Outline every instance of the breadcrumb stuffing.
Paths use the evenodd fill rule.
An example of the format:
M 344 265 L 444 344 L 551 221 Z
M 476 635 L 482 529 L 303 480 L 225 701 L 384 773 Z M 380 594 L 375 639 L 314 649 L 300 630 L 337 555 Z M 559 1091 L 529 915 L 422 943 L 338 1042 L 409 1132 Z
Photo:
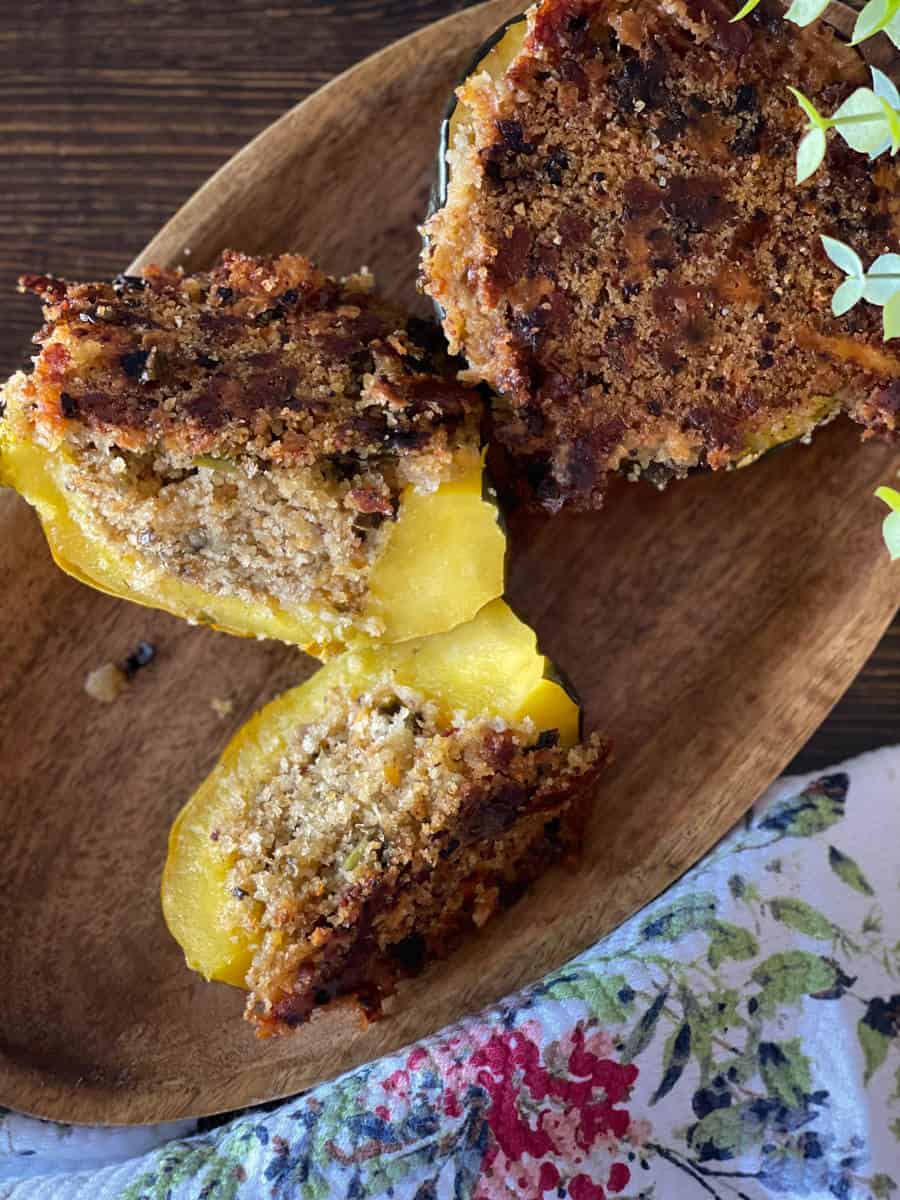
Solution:
M 233 797 L 230 818 L 217 830 L 219 845 L 234 857 L 227 883 L 231 901 L 259 942 L 249 974 L 248 1018 L 268 1033 L 305 1021 L 314 1005 L 337 995 L 354 994 L 373 1012 L 410 954 L 419 962 L 445 952 L 463 928 L 483 925 L 502 901 L 561 852 L 606 757 L 606 746 L 597 736 L 569 750 L 559 747 L 556 731 L 538 731 L 530 720 L 512 724 L 497 718 L 442 717 L 436 704 L 386 680 L 359 697 L 336 689 L 321 720 L 296 729 L 273 777 L 252 795 Z
M 126 686 L 127 682 L 126 676 L 122 670 L 112 662 L 107 662 L 89 672 L 85 680 L 84 689 L 90 698 L 101 703 L 110 704 L 117 699 Z
M 824 168 L 802 186 L 795 185 L 795 157 L 804 117 L 784 86 L 792 82 L 830 113 L 858 86 L 872 85 L 863 60 L 821 21 L 801 30 L 786 20 L 780 0 L 765 0 L 748 19 L 734 24 L 731 0 L 540 0 L 506 38 L 522 37 L 521 47 L 494 77 L 482 62 L 462 85 L 448 145 L 449 181 L 444 205 L 425 225 L 424 286 L 445 311 L 444 328 L 453 351 L 466 354 L 473 379 L 487 381 L 501 396 L 494 409 L 495 434 L 511 454 L 521 494 L 549 509 L 600 506 L 611 470 L 660 484 L 697 466 L 724 468 L 746 465 L 774 445 L 802 437 L 843 410 L 875 433 L 900 438 L 900 354 L 882 340 L 880 311 L 866 304 L 835 318 L 829 301 L 842 276 L 822 251 L 820 233 L 850 242 L 865 260 L 900 248 L 900 170 L 886 155 L 874 163 L 834 139 Z

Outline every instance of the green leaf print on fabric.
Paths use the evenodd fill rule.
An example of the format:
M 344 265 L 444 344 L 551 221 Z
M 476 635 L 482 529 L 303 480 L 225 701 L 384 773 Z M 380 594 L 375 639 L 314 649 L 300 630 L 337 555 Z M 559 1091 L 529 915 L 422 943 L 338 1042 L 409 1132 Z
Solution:
M 900 993 L 886 1000 L 876 996 L 869 1001 L 866 1012 L 857 1025 L 857 1033 L 866 1063 L 865 1076 L 866 1084 L 886 1059 L 892 1039 L 900 1037 Z M 898 1069 L 898 1082 L 900 1082 L 900 1069 Z
M 858 1022 L 857 1029 L 858 1037 L 865 1060 L 865 1069 L 864 1082 L 868 1083 L 875 1072 L 884 1062 L 887 1056 L 891 1041 L 883 1034 L 866 1023 L 864 1018 Z
M 694 894 L 688 894 L 672 904 L 655 913 L 642 924 L 639 933 L 641 940 L 646 941 L 657 940 L 672 943 L 688 933 L 711 928 L 715 924 L 717 900 L 713 893 L 701 892 Z
M 784 800 L 776 804 L 767 812 L 758 825 L 759 829 L 781 833 L 786 836 L 812 837 L 826 830 L 844 817 L 847 788 L 847 777 L 843 774 L 835 774 L 812 782 L 798 795 Z
M 663 1076 L 659 1085 L 651 1097 L 649 1103 L 654 1105 L 671 1091 L 680 1078 L 691 1056 L 692 1032 L 690 1023 L 685 1020 L 667 1040 L 663 1056 Z
M 793 1004 L 806 996 L 826 991 L 834 985 L 839 975 L 835 966 L 820 956 L 801 950 L 788 950 L 770 956 L 754 970 L 751 977 L 753 981 L 761 985 L 761 990 L 755 998 L 757 1007 L 763 1016 L 774 1016 L 779 1006 Z
M 699 1162 L 722 1161 L 732 1159 L 749 1150 L 761 1139 L 765 1129 L 765 1118 L 756 1102 L 745 1102 L 739 1105 L 718 1108 L 708 1114 L 690 1129 L 687 1142 Z
M 247 1127 L 238 1127 L 219 1141 L 211 1138 L 196 1142 L 178 1142 L 171 1144 L 161 1151 L 153 1169 L 138 1176 L 120 1195 L 119 1200 L 168 1200 L 178 1186 L 187 1181 L 202 1179 L 206 1194 L 219 1200 L 235 1200 L 246 1174 L 241 1163 L 251 1136 Z
M 645 1050 L 651 1041 L 668 996 L 668 988 L 659 993 L 650 1006 L 642 1015 L 632 1030 L 625 1042 L 622 1053 L 622 1061 L 627 1063 L 631 1061 Z
M 802 1051 L 800 1040 L 795 1038 L 783 1043 L 761 1042 L 758 1049 L 760 1074 L 769 1094 L 791 1107 L 799 1106 L 807 1093 L 811 1090 L 812 1083 L 809 1059 Z
M 831 844 L 829 850 L 829 865 L 836 875 L 847 885 L 864 895 L 873 896 L 874 892 L 858 865 L 854 860 L 840 851 Z
M 566 974 L 563 978 L 549 983 L 544 990 L 545 994 L 558 1001 L 573 1000 L 580 1001 L 586 1004 L 595 1018 L 603 1024 L 620 1024 L 626 1020 L 629 1011 L 633 1006 L 633 995 L 628 988 L 625 976 L 621 974 L 605 975 L 583 972 L 576 975 Z
M 770 910 L 775 919 L 788 926 L 819 940 L 831 940 L 835 935 L 835 927 L 824 915 L 810 905 L 799 899 L 783 897 L 779 897 L 769 901 Z
M 755 957 L 759 952 L 758 942 L 750 931 L 738 926 L 721 921 L 716 921 L 712 933 L 707 958 L 712 969 L 718 969 L 725 960 L 743 961 Z

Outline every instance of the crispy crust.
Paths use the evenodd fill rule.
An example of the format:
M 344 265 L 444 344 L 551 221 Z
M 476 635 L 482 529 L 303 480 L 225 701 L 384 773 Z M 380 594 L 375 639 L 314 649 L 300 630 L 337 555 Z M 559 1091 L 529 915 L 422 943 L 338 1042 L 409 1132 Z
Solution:
M 804 435 L 843 407 L 873 433 L 899 438 L 900 355 L 882 340 L 880 310 L 862 303 L 841 319 L 830 315 L 829 297 L 842 278 L 821 250 L 820 232 L 851 242 L 865 261 L 900 248 L 900 178 L 896 162 L 885 155 L 875 165 L 834 138 L 824 167 L 802 188 L 794 185 L 794 162 L 802 115 L 785 88 L 795 83 L 829 113 L 869 76 L 856 52 L 842 45 L 821 21 L 803 32 L 780 17 L 781 5 L 766 0 L 747 22 L 729 23 L 734 6 L 719 0 L 545 0 L 530 11 L 525 45 L 497 82 L 477 68 L 459 91 L 468 122 L 450 146 L 450 181 L 445 206 L 428 222 L 423 267 L 425 289 L 444 307 L 447 339 L 503 397 L 494 414 L 497 433 L 518 464 L 520 482 L 548 508 L 598 506 L 609 470 L 677 474 L 697 465 L 725 467 L 750 461 L 773 444 Z
M 422 450 L 437 433 L 451 434 L 477 405 L 475 394 L 459 385 L 434 330 L 376 296 L 371 276 L 362 274 L 338 282 L 298 255 L 258 258 L 228 251 L 211 271 L 192 276 L 156 267 L 106 283 L 69 283 L 46 276 L 23 276 L 19 286 L 42 297 L 46 323 L 35 339 L 42 347 L 28 385 L 36 406 L 35 421 L 45 439 L 96 433 L 129 451 L 164 448 L 167 452 L 229 456 L 245 453 L 272 464 L 309 465 L 326 456 L 365 457 Z

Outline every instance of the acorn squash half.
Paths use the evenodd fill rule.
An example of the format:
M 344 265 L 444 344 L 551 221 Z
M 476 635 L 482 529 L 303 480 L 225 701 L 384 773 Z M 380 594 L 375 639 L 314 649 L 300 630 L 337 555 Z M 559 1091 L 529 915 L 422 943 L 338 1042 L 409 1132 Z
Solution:
M 329 662 L 307 681 L 268 704 L 236 734 L 212 772 L 181 811 L 172 828 L 161 890 L 163 912 L 169 929 L 183 949 L 188 966 L 210 979 L 242 987 L 261 936 L 253 921 L 259 910 L 253 898 L 232 895 L 228 882 L 235 855 L 224 850 L 221 836 L 236 805 L 258 794 L 277 773 L 291 738 L 327 713 L 338 688 L 352 696 L 361 695 L 386 678 L 397 688 L 410 690 L 433 702 L 449 723 L 459 714 L 514 723 L 530 720 L 537 745 L 543 740 L 568 750 L 580 736 L 580 708 L 556 678 L 547 659 L 538 651 L 535 634 L 502 600 L 494 600 L 471 621 L 447 633 L 394 645 L 351 651 Z

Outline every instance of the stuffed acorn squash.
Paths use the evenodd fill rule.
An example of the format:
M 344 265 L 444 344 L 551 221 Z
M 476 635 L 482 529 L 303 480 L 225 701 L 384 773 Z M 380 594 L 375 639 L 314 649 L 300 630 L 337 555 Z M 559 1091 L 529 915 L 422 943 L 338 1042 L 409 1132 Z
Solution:
M 530 629 L 498 599 L 453 632 L 397 645 L 350 652 L 333 660 L 302 685 L 268 705 L 242 729 L 173 825 L 162 887 L 163 908 L 169 928 L 183 948 L 189 966 L 210 978 L 249 988 L 246 1014 L 262 1034 L 284 1031 L 306 1020 L 314 1006 L 337 996 L 354 995 L 372 1016 L 400 973 L 446 952 L 466 927 L 478 925 L 570 843 L 607 755 L 601 738 L 579 744 L 579 707 L 553 677 Z
M 483 494 L 479 394 L 458 384 L 437 329 L 407 317 L 375 295 L 368 275 L 334 281 L 298 255 L 261 260 L 229 252 L 210 273 L 194 276 L 151 268 L 108 284 L 68 284 L 46 277 L 27 277 L 22 284 L 42 297 L 46 320 L 33 373 L 14 376 L 4 390 L 5 415 L 0 423 L 0 482 L 16 488 L 40 514 L 52 554 L 64 571 L 104 591 L 243 635 L 279 638 L 325 658 L 345 645 L 381 639 L 391 642 L 453 628 L 502 592 L 505 543 L 494 506 Z
M 869 305 L 835 317 L 828 302 L 842 275 L 824 254 L 820 233 L 849 238 L 866 261 L 900 244 L 897 160 L 878 159 L 836 146 L 840 166 L 795 185 L 795 153 L 804 120 L 783 81 L 834 107 L 871 78 L 860 56 L 821 22 L 802 30 L 786 20 L 779 0 L 764 0 L 747 20 L 734 24 L 731 0 L 637 3 L 633 0 L 541 0 L 484 46 L 460 88 L 444 129 L 434 210 L 424 229 L 423 280 L 440 310 L 451 351 L 465 355 L 474 378 L 488 382 L 500 397 L 494 408 L 494 432 L 512 458 L 521 492 L 547 508 L 600 506 L 609 472 L 619 470 L 660 484 L 695 467 L 725 468 L 745 465 L 776 445 L 803 437 L 844 409 L 872 431 L 896 438 L 900 354 L 881 337 L 881 313 Z

